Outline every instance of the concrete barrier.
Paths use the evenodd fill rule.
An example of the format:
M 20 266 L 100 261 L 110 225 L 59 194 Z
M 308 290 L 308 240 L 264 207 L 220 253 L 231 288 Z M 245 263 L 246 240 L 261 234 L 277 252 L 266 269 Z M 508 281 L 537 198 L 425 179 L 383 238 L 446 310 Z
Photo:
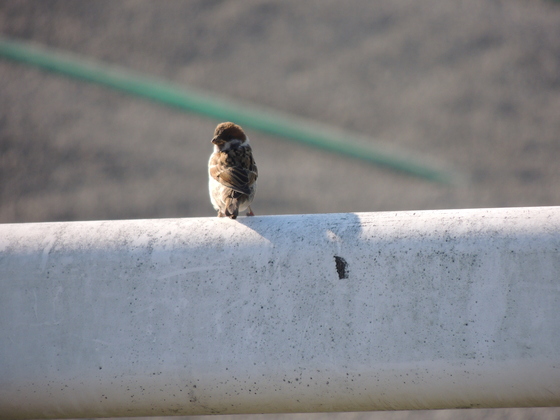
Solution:
M 0 419 L 58 418 L 369 410 L 553 406 L 560 406 L 560 207 L 252 217 L 233 220 L 210 218 L 0 225 Z

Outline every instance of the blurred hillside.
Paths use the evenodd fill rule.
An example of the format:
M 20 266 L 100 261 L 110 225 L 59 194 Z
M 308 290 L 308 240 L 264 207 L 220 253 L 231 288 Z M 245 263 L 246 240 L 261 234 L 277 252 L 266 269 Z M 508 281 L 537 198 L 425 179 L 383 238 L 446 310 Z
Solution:
M 260 170 L 259 187 L 254 207 L 257 214 L 303 213 L 512 206 L 560 205 L 560 140 L 560 5 L 545 1 L 380 1 L 376 2 L 294 1 L 144 1 L 1 1 L 0 6 L 0 34 L 63 49 L 164 79 L 281 110 L 360 133 L 468 174 L 472 183 L 459 187 L 445 187 L 248 130 Z M 208 201 L 206 163 L 211 149 L 209 141 L 217 121 L 186 114 L 119 93 L 0 60 L 0 222 L 204 216 L 215 215 Z
M 388 211 L 415 209 L 560 205 L 560 3 L 543 0 L 424 0 L 274 1 L 254 0 L 124 1 L 0 0 L 0 34 L 69 51 L 181 84 L 262 105 L 370 136 L 374 140 L 467 174 L 470 182 L 460 186 L 443 186 L 248 130 L 259 169 L 259 187 L 253 207 L 256 214 Z M 207 163 L 213 129 L 219 121 L 187 114 L 103 88 L 0 60 L 0 222 L 215 216 L 207 192 Z M 492 410 L 343 414 L 320 415 L 329 419 L 405 419 L 560 418 L 559 409 L 507 410 Z M 251 419 L 282 419 L 300 416 L 255 416 Z

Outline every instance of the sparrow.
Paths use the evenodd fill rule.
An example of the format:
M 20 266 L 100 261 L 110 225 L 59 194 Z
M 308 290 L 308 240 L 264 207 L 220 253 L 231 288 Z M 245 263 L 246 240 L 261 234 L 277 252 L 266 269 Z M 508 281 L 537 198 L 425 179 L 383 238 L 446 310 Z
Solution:
M 250 206 L 255 195 L 258 172 L 248 138 L 241 127 L 231 122 L 222 122 L 216 128 L 211 142 L 213 146 L 213 152 L 210 157 L 208 165 L 209 175 L 209 188 L 210 198 L 213 206 L 218 213 L 218 217 L 228 217 L 235 220 L 240 212 L 247 210 L 247 216 L 255 216 Z

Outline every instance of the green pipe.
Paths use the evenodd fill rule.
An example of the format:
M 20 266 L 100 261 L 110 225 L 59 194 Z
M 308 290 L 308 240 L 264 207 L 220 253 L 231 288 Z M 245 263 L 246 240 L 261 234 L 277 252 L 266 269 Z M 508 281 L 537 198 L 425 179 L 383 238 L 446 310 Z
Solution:
M 351 133 L 321 125 L 256 106 L 245 105 L 222 98 L 140 75 L 98 62 L 23 42 L 11 40 L 0 37 L 0 57 L 9 59 L 82 80 L 103 85 L 190 112 L 197 113 L 223 121 L 228 120 L 233 121 L 245 127 L 286 138 L 290 140 L 360 159 L 432 181 L 447 184 L 454 184 L 458 177 L 448 172 L 431 167 L 418 160 L 383 151 L 371 143 L 370 139 Z

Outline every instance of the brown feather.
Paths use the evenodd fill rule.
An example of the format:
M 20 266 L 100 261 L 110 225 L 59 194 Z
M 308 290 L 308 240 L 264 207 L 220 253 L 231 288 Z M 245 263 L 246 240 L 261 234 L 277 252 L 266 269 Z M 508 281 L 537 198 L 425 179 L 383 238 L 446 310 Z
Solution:
M 240 126 L 230 122 L 218 124 L 215 130 L 212 142 L 215 146 L 214 152 L 211 156 L 209 163 L 209 174 L 212 180 L 216 181 L 222 187 L 210 186 L 211 198 L 220 218 L 225 216 L 235 219 L 241 209 L 248 209 L 247 215 L 254 215 L 249 205 L 252 201 L 255 194 L 258 172 L 247 137 Z
M 256 180 L 258 176 L 258 170 L 252 155 L 250 146 L 249 145 L 236 149 L 232 149 L 216 153 L 212 156 L 210 170 L 210 175 L 223 185 L 245 194 L 250 194 L 250 187 Z

